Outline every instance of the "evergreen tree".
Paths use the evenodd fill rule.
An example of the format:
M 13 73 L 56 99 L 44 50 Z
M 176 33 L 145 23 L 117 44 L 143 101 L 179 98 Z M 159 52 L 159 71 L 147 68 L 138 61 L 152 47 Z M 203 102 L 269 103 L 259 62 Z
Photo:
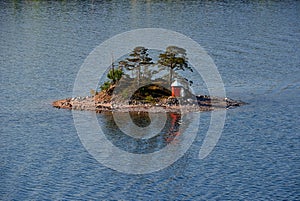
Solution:
M 192 71 L 191 67 L 188 66 L 188 60 L 186 56 L 186 50 L 182 48 L 175 46 L 170 46 L 168 47 L 167 47 L 165 52 L 160 54 L 159 57 L 158 64 L 164 67 L 170 68 L 169 69 L 169 85 L 171 85 L 173 78 L 173 71 L 181 70 L 185 70 L 187 69 L 191 71 Z
M 144 47 L 136 47 L 130 55 L 130 57 L 125 60 L 127 61 L 122 61 L 121 64 L 124 65 L 127 70 L 136 70 L 137 82 L 138 87 L 140 86 L 141 74 L 141 68 L 147 66 L 151 64 L 153 64 L 152 59 L 153 58 L 150 58 L 148 53 L 148 49 Z

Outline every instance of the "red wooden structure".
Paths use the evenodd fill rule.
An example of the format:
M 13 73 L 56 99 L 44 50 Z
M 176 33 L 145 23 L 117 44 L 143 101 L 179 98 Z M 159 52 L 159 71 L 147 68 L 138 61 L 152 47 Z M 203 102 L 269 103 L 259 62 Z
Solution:
M 172 96 L 175 97 L 180 97 L 181 95 L 181 91 L 183 86 L 177 81 L 177 79 L 171 84 L 172 92 Z

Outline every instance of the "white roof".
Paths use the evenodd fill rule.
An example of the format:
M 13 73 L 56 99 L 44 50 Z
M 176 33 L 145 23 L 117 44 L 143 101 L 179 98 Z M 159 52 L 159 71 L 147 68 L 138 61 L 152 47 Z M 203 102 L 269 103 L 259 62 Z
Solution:
M 170 85 L 173 87 L 183 87 L 183 85 L 178 82 L 176 78 L 175 81 Z

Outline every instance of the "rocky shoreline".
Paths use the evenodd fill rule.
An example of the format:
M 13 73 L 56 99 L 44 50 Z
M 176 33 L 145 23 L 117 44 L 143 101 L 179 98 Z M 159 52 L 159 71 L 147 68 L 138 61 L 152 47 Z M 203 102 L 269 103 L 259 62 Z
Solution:
M 163 101 L 154 104 L 146 103 L 127 103 L 108 101 L 99 100 L 98 96 L 77 97 L 73 98 L 69 98 L 52 102 L 53 107 L 61 109 L 78 110 L 97 111 L 95 112 L 99 113 L 107 111 L 130 112 L 154 112 L 152 113 L 167 112 L 183 113 L 192 112 L 198 112 L 211 111 L 221 109 L 226 109 L 240 106 L 245 104 L 244 102 L 240 101 L 233 100 L 228 98 L 220 98 L 207 96 L 203 95 L 199 95 L 194 99 L 189 99 L 185 100 L 178 98 L 170 97 Z

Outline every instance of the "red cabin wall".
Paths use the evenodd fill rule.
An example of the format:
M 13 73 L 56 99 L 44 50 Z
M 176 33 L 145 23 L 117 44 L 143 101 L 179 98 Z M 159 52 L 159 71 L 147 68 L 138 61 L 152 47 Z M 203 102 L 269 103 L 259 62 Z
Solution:
M 172 87 L 172 96 L 176 97 L 180 97 L 181 87 Z

